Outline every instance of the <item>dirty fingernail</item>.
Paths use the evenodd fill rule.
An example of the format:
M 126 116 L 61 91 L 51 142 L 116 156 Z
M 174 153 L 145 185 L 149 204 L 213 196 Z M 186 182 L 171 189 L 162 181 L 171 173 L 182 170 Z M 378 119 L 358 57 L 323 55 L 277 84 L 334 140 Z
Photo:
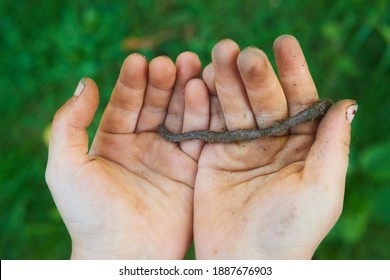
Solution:
M 346 111 L 346 119 L 351 123 L 353 119 L 354 118 L 358 108 L 358 105 L 356 104 L 352 104 L 354 105 L 349 106 Z
M 79 97 L 82 93 L 84 89 L 86 86 L 86 79 L 84 78 L 82 78 L 79 82 L 74 93 L 74 96 Z

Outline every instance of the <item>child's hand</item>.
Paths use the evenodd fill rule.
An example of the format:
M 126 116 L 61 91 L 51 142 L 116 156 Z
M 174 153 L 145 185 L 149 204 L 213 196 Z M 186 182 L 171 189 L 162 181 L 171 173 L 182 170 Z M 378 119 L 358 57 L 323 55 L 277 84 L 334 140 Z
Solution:
M 315 121 L 294 127 L 282 135 L 245 142 L 226 144 L 205 144 L 199 160 L 194 195 L 194 237 L 197 258 L 232 259 L 309 259 L 337 220 L 342 210 L 350 137 L 350 123 L 357 108 L 354 101 L 344 100 L 335 104 L 328 112 L 321 122 Z M 213 63 L 204 70 L 204 80 L 212 93 L 210 129 L 218 131 L 242 129 L 263 128 L 296 114 L 313 103 L 318 99 L 317 91 L 298 42 L 292 36 L 283 36 L 275 41 L 274 49 L 279 76 L 278 80 L 266 55 L 257 48 L 248 48 L 240 52 L 239 47 L 231 40 L 223 40 L 215 46 L 212 55 Z
M 193 187 L 197 170 L 197 161 L 202 145 L 195 142 L 181 146 L 165 142 L 155 131 L 158 125 L 162 123 L 174 130 L 207 128 L 209 115 L 208 108 L 199 107 L 196 102 L 202 98 L 186 97 L 187 106 L 184 111 L 184 88 L 188 80 L 200 76 L 201 66 L 196 54 L 185 53 L 178 57 L 177 68 L 169 58 L 159 57 L 149 63 L 140 55 L 131 55 L 125 61 L 117 83 L 105 111 L 89 153 L 86 128 L 90 125 L 98 105 L 98 91 L 94 81 L 85 78 L 79 85 L 77 92 L 57 113 L 53 121 L 46 178 L 58 208 L 72 238 L 72 258 L 105 259 L 111 258 L 162 259 L 179 259 L 183 257 L 192 239 Z

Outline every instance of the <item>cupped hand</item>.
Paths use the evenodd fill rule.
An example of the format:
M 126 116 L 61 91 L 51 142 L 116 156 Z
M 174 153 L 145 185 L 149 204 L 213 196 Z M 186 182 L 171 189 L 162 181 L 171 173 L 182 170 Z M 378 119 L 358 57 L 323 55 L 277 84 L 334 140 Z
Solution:
M 194 238 L 197 258 L 230 259 L 310 259 L 316 248 L 338 219 L 342 209 L 350 139 L 350 123 L 357 108 L 353 100 L 343 100 L 335 104 L 322 120 L 299 125 L 275 137 L 269 137 L 247 142 L 224 144 L 206 144 L 200 155 L 194 193 Z M 240 52 L 238 45 L 230 40 L 223 40 L 214 47 L 212 54 L 212 63 L 204 69 L 203 78 L 210 92 L 211 113 L 210 130 L 220 131 L 225 130 L 263 128 L 296 114 L 316 101 L 319 97 L 300 46 L 293 36 L 282 36 L 275 41 L 274 50 L 279 79 L 275 73 L 266 55 L 261 50 L 251 47 Z
M 165 142 L 156 132 L 157 126 L 162 123 L 174 131 L 189 129 L 207 128 L 209 115 L 208 108 L 199 107 L 203 98 L 207 100 L 207 96 L 184 96 L 184 88 L 188 80 L 200 76 L 201 68 L 199 59 L 193 53 L 183 53 L 177 58 L 176 66 L 168 57 L 157 57 L 148 64 L 143 56 L 136 54 L 131 55 L 125 60 L 110 100 L 106 108 L 91 148 L 88 153 L 88 136 L 86 130 L 93 118 L 98 105 L 98 89 L 91 79 L 83 79 L 78 86 L 77 93 L 58 111 L 53 120 L 46 177 L 48 184 L 61 215 L 70 233 L 72 241 L 72 258 L 103 259 L 179 259 L 183 257 L 192 239 L 193 187 L 197 170 L 197 161 L 203 143 L 196 142 L 177 145 Z M 183 108 L 185 99 L 187 107 Z

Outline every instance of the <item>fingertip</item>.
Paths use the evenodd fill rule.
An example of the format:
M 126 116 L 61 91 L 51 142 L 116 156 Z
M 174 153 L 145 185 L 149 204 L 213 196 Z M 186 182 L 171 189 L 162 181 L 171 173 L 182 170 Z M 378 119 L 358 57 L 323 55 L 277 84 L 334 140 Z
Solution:
M 188 51 L 182 53 L 177 57 L 176 62 L 176 72 L 177 70 L 176 79 L 175 90 L 184 90 L 186 83 L 191 79 L 200 77 L 202 71 L 202 67 L 201 62 L 197 54 Z
M 98 100 L 99 98 L 97 85 L 92 79 L 88 78 L 82 78 L 77 85 L 73 95 L 56 113 L 53 120 L 53 125 L 54 125 L 63 121 L 78 121 L 79 119 L 77 116 L 81 114 L 83 109 L 87 104 L 91 109 L 95 110 L 98 105 Z
M 347 107 L 346 112 L 346 118 L 349 123 L 353 123 L 352 122 L 357 112 L 358 108 L 358 104 L 355 102 L 353 103 Z
M 257 48 L 253 47 L 248 47 L 242 51 L 239 55 L 237 59 L 237 63 L 240 74 L 244 81 L 245 86 L 252 90 L 259 91 L 258 84 L 259 81 L 263 81 L 271 77 L 275 77 L 268 74 L 273 72 L 273 70 L 271 65 L 266 54 L 261 50 Z M 251 88 L 251 84 L 255 84 L 255 88 Z M 269 71 L 271 67 L 271 71 Z
M 332 184 L 343 188 L 347 170 L 350 145 L 351 122 L 348 115 L 352 114 L 351 109 L 356 113 L 357 103 L 353 100 L 341 100 L 334 104 L 328 111 L 320 123 L 318 127 L 314 142 L 310 150 L 306 160 L 306 175 L 320 182 L 316 183 L 327 185 Z
M 342 132 L 342 131 L 350 129 L 350 124 L 357 111 L 358 106 L 355 100 L 345 99 L 347 100 L 340 100 L 330 107 L 326 114 L 321 121 L 317 130 L 317 137 L 326 136 L 329 132 L 336 131 Z
M 176 60 L 176 64 L 178 67 L 181 66 L 185 66 L 198 69 L 201 70 L 201 62 L 198 55 L 195 53 L 189 51 L 185 51 L 187 52 L 180 53 L 177 58 Z
M 166 66 L 170 68 L 174 68 L 174 63 L 171 58 L 165 55 L 162 55 L 152 59 L 150 63 L 150 66 L 153 66 L 157 68 L 161 68 L 166 67 Z
M 98 106 L 99 100 L 98 90 L 96 85 L 94 81 L 85 77 L 85 87 L 82 92 L 79 96 L 72 96 L 56 113 L 53 119 L 52 124 L 51 135 L 50 139 L 57 136 L 65 141 L 69 138 L 69 136 L 77 130 L 85 130 L 91 123 Z
M 85 84 L 85 88 L 84 90 L 89 97 L 90 98 L 95 98 L 93 99 L 99 98 L 98 91 L 98 87 L 94 80 L 90 79 L 92 78 L 84 77 L 86 78 L 83 78 Z
M 285 34 L 281 35 L 275 39 L 273 45 L 274 49 L 276 49 L 280 47 L 280 46 L 285 44 L 288 43 L 298 44 L 299 46 L 299 41 L 297 40 L 295 36 L 288 34 Z
M 202 78 L 206 84 L 210 93 L 214 95 L 217 95 L 216 87 L 215 82 L 215 73 L 213 65 L 210 62 L 204 69 L 202 74 Z
M 331 154 L 334 153 L 336 154 L 338 151 L 342 151 L 342 154 L 338 155 L 339 157 L 348 156 L 349 154 L 350 139 L 351 125 L 352 120 L 356 113 L 357 109 L 357 105 L 356 101 L 347 99 L 348 100 L 341 100 L 332 105 L 324 117 L 321 121 L 318 127 L 316 135 L 316 140 L 320 144 L 325 148 L 329 150 Z
M 81 127 L 85 128 L 89 126 L 96 111 L 99 103 L 99 93 L 98 88 L 94 80 L 87 78 L 83 78 L 85 85 L 85 87 L 82 94 L 78 97 L 78 101 L 73 105 L 75 106 L 74 110 L 78 112 L 82 115 L 78 120 L 80 121 Z
M 83 89 L 77 95 L 73 95 L 56 113 L 53 119 L 50 136 L 49 147 L 49 157 L 51 165 L 60 164 L 63 160 L 65 164 L 71 162 L 78 163 L 82 162 L 87 159 L 88 147 L 88 137 L 86 129 L 91 123 L 99 103 L 99 96 L 97 87 L 94 81 L 88 78 L 83 78 L 76 88 L 79 88 L 81 83 L 83 85 Z
M 79 82 L 75 90 L 73 95 L 76 97 L 79 97 L 82 93 L 84 90 L 86 86 L 86 78 L 82 78 Z
M 148 61 L 146 57 L 144 55 L 137 53 L 132 53 L 126 57 L 122 64 L 122 68 L 129 68 L 129 66 L 140 65 L 147 65 Z
M 127 56 L 122 65 L 118 79 L 121 85 L 125 85 L 125 88 L 134 89 L 145 89 L 147 81 L 148 63 L 147 59 L 143 55 L 136 53 Z
M 290 35 L 282 35 L 277 38 L 274 42 L 273 47 L 277 66 L 278 70 L 282 76 L 284 76 L 300 69 L 306 69 L 307 67 L 305 58 L 302 49 L 298 40 L 294 36 Z
M 212 51 L 212 57 L 213 63 L 217 66 L 218 66 L 222 67 L 226 65 L 230 65 L 230 58 L 235 57 L 235 59 L 240 51 L 240 49 L 237 43 L 231 39 L 227 38 L 220 41 L 215 45 Z
M 268 67 L 268 58 L 266 54 L 262 50 L 255 47 L 246 47 L 239 55 L 237 61 L 238 66 L 240 70 L 248 70 L 245 72 L 250 72 L 251 67 L 255 67 L 260 70 L 266 67 Z M 255 57 L 256 61 L 253 61 Z
M 168 90 L 172 88 L 175 82 L 176 74 L 176 68 L 174 63 L 169 57 L 165 56 L 160 56 L 155 58 L 150 62 L 149 67 L 149 82 L 152 86 L 161 90 Z

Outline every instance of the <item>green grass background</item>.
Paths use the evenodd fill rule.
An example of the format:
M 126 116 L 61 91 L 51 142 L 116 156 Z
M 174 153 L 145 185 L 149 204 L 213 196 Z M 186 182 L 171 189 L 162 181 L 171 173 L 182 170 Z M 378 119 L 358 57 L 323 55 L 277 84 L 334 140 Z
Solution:
M 150 59 L 158 55 L 167 55 L 174 60 L 180 52 L 189 50 L 197 53 L 205 66 L 210 60 L 210 52 L 216 42 L 227 37 L 234 39 L 241 47 L 256 46 L 264 50 L 273 62 L 272 43 L 277 36 L 288 33 L 297 37 L 302 46 L 321 97 L 328 97 L 336 100 L 344 98 L 356 99 L 360 107 L 353 124 L 351 151 L 343 215 L 319 248 L 313 258 L 320 259 L 390 259 L 390 74 L 390 10 L 389 1 L 336 0 L 312 1 L 265 0 L 261 1 L 166 0 L 112 1 L 22 1 L 0 0 L 0 142 L 0 259 L 67 259 L 70 255 L 70 239 L 45 183 L 44 174 L 47 157 L 46 133 L 55 112 L 72 94 L 80 78 L 86 76 L 93 78 L 100 87 L 101 101 L 98 113 L 89 132 L 93 135 L 125 57 L 132 52 L 140 52 Z M 186 256 L 193 259 L 193 250 Z

